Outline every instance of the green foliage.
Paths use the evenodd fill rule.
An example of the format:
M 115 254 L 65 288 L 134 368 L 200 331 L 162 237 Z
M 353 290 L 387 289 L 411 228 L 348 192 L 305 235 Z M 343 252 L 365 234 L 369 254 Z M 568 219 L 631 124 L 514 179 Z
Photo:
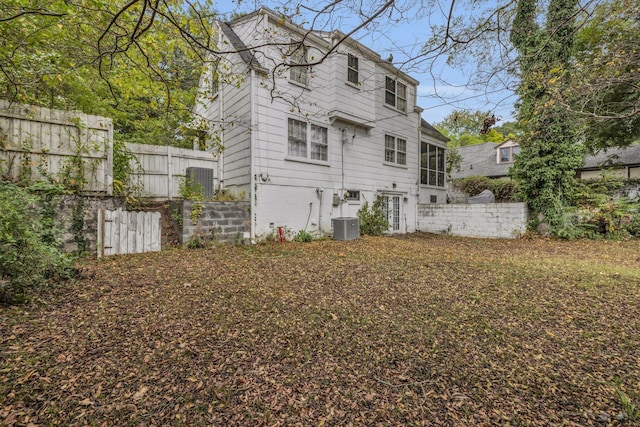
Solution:
M 294 237 L 294 241 L 303 243 L 310 242 L 314 240 L 312 235 L 305 230 L 299 230 Z
M 462 146 L 481 144 L 487 142 L 503 142 L 509 135 L 500 131 L 498 127 L 493 127 L 485 134 L 480 133 L 484 120 L 492 115 L 491 111 L 481 112 L 483 111 L 461 110 L 456 110 L 451 113 L 442 120 L 434 125 L 438 130 L 450 139 L 448 144 L 449 148 L 454 148 Z M 505 129 L 510 131 L 516 129 L 518 125 L 511 123 L 504 123 Z
M 486 189 L 490 190 L 494 195 L 496 199 L 496 202 L 508 202 L 516 200 L 517 184 L 512 180 L 505 178 L 492 179 L 484 176 L 472 176 L 461 179 L 454 180 L 452 183 L 454 187 L 466 193 L 470 196 L 474 196 Z
M 364 235 L 378 236 L 381 235 L 388 230 L 390 225 L 383 208 L 383 198 L 378 195 L 370 207 L 366 200 L 358 212 L 360 233 Z
M 73 258 L 60 252 L 58 248 L 59 243 L 58 236 L 53 232 L 51 199 L 45 198 L 43 210 L 33 209 L 42 200 L 36 194 L 7 182 L 0 180 L 0 303 L 21 303 L 26 301 L 30 292 L 36 288 L 55 284 L 71 278 L 74 272 Z
M 132 2 L 127 5 L 115 0 L 93 0 L 89 2 L 5 0 L 0 11 L 0 65 L 0 97 L 18 102 L 59 109 L 72 109 L 113 118 L 116 138 L 134 142 L 192 147 L 193 138 L 180 136 L 179 130 L 190 121 L 206 49 L 210 39 L 210 22 L 206 17 L 213 16 L 211 2 L 199 2 L 188 8 L 172 1 L 166 2 Z M 206 40 L 202 45 L 196 40 Z
M 520 141 L 521 151 L 509 173 L 518 183 L 518 197 L 527 202 L 533 213 L 533 228 L 543 223 L 554 234 L 558 235 L 565 223 L 566 210 L 571 207 L 576 187 L 575 172 L 583 163 L 584 149 L 578 142 L 577 118 L 561 104 L 553 88 L 566 88 L 566 83 L 571 71 L 570 55 L 573 44 L 576 0 L 551 0 L 548 5 L 544 26 L 540 27 L 536 9 L 537 2 L 532 0 L 519 0 L 511 40 L 519 54 L 521 81 L 519 88 L 518 120 L 525 132 Z
M 640 409 L 631 399 L 627 394 L 622 391 L 618 385 L 614 385 L 614 389 L 617 397 L 622 407 L 623 414 L 626 420 L 631 422 L 640 421 Z
M 184 200 L 191 201 L 191 206 L 190 217 L 192 224 L 197 224 L 199 219 L 202 214 L 204 207 L 203 201 L 204 199 L 204 193 L 202 185 L 189 177 L 184 177 L 179 184 L 179 194 Z
M 615 0 L 598 3 L 587 20 L 576 34 L 576 45 L 574 60 L 576 69 L 568 82 L 569 90 L 563 93 L 565 102 L 572 110 L 576 111 L 583 122 L 585 135 L 585 143 L 594 151 L 599 148 L 626 146 L 640 139 L 640 115 L 637 108 L 640 102 L 640 52 L 637 47 L 640 43 L 640 32 L 637 18 L 640 14 L 640 3 L 634 0 Z

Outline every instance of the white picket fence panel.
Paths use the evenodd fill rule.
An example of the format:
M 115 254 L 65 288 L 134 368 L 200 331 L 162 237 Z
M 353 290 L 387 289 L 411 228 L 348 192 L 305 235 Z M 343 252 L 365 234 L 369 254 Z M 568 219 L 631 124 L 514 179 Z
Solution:
M 161 250 L 161 229 L 160 220 L 162 215 L 158 212 L 133 212 L 120 209 L 114 211 L 102 209 L 98 213 L 98 235 L 97 254 L 99 258 L 103 256 L 149 252 Z

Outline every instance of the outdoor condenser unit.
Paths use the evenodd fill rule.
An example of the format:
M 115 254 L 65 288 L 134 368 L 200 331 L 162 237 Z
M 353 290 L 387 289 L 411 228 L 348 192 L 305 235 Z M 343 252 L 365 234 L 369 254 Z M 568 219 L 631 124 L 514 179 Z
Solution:
M 203 197 L 208 198 L 213 197 L 214 193 L 214 170 L 209 168 L 188 167 L 186 170 L 186 176 L 195 183 L 201 184 L 203 191 Z
M 356 239 L 360 236 L 359 225 L 359 219 L 356 217 L 340 217 L 333 220 L 333 230 L 334 228 L 333 238 L 336 240 L 351 240 Z

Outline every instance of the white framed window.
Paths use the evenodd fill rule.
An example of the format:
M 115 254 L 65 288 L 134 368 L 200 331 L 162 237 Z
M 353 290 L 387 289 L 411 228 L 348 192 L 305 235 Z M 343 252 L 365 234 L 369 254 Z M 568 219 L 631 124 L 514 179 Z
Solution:
M 385 103 L 403 112 L 407 112 L 407 86 L 390 77 L 386 76 L 385 79 Z
M 347 74 L 348 82 L 355 84 L 359 84 L 359 62 L 358 57 L 351 54 L 348 54 Z
M 516 145 L 517 146 L 503 147 L 499 149 L 499 163 L 511 163 L 515 161 L 515 157 L 520 153 L 520 146 Z
M 401 165 L 406 165 L 407 155 L 407 145 L 405 139 L 399 138 L 389 135 L 385 135 L 385 162 L 391 163 L 395 163 Z
M 328 161 L 328 131 L 326 127 L 321 126 L 290 118 L 288 120 L 288 147 L 287 152 L 288 156 L 323 161 Z
M 294 49 L 291 53 L 289 58 L 290 70 L 290 81 L 292 81 L 307 86 L 308 84 L 308 63 L 308 48 L 301 43 L 297 42 L 292 42 Z
M 422 142 L 421 145 L 421 163 L 420 161 L 421 174 L 420 183 L 424 185 L 429 185 L 433 186 L 444 187 L 445 183 L 445 149 L 434 145 Z

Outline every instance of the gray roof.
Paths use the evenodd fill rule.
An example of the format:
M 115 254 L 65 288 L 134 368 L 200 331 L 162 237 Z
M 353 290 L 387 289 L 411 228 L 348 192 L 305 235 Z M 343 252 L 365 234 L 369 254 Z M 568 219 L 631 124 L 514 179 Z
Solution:
M 496 160 L 496 148 L 500 145 L 492 142 L 486 142 L 488 143 L 460 147 L 456 149 L 462 158 L 459 171 L 453 169 L 451 175 L 453 179 L 472 176 L 503 177 L 507 175 L 512 163 L 504 163 L 498 164 Z
M 598 169 L 603 166 L 616 165 L 616 164 L 630 166 L 640 165 L 640 143 L 626 148 L 612 148 L 607 150 L 603 150 L 594 155 L 589 155 L 585 156 L 585 163 L 583 169 Z
M 421 118 L 421 128 L 432 134 L 432 135 L 438 139 L 442 140 L 444 142 L 448 142 L 449 140 L 450 139 L 441 133 L 434 127 L 425 120 L 426 119 Z
M 228 39 L 232 45 L 234 49 L 238 52 L 244 62 L 251 67 L 260 68 L 259 64 L 252 53 L 245 44 L 235 32 L 228 23 L 224 22 L 220 22 L 220 26 L 224 34 Z
M 470 176 L 485 176 L 494 178 L 507 176 L 509 170 L 513 163 L 497 163 L 496 153 L 497 143 L 488 142 L 483 144 L 464 146 L 456 149 L 462 158 L 459 171 L 453 170 L 451 174 L 452 179 L 463 178 Z M 599 169 L 608 165 L 640 166 L 640 145 L 636 144 L 626 148 L 613 148 L 601 151 L 595 155 L 589 155 L 585 156 L 585 163 L 581 170 L 592 169 Z

